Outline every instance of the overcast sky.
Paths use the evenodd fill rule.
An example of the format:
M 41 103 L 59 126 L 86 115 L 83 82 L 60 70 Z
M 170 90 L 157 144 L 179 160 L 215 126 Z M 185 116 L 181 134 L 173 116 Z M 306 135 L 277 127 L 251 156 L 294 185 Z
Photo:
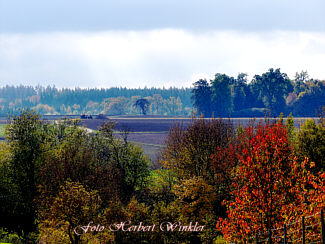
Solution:
M 57 0 L 53 1 L 37 0 L 0 0 L 0 87 L 6 84 L 45 85 L 55 85 L 59 87 L 105 87 L 118 86 L 135 87 L 168 86 L 189 87 L 195 81 L 201 78 L 213 78 L 214 73 L 224 73 L 235 76 L 241 71 L 251 76 L 265 72 L 270 68 L 279 68 L 293 78 L 296 71 L 307 70 L 312 78 L 325 79 L 324 61 L 325 57 L 325 0 L 317 0 L 178 0 Z

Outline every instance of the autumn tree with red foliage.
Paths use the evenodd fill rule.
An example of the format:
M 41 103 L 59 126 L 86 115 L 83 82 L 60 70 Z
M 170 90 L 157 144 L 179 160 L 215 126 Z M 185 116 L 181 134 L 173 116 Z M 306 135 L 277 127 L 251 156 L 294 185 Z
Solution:
M 302 162 L 298 162 L 297 158 L 293 154 L 293 148 L 289 139 L 285 125 L 280 122 L 272 124 L 268 123 L 264 125 L 260 124 L 255 128 L 251 126 L 242 131 L 238 137 L 238 145 L 229 147 L 224 154 L 237 158 L 238 165 L 233 170 L 233 181 L 230 201 L 223 202 L 227 207 L 227 219 L 219 219 L 217 227 L 222 233 L 225 239 L 229 241 L 240 240 L 271 229 L 282 227 L 286 223 L 292 222 L 298 219 L 302 216 L 314 213 L 324 206 L 325 187 L 324 182 L 325 174 L 321 174 L 314 176 L 308 169 L 314 165 L 307 158 Z M 307 198 L 312 204 L 305 204 Z

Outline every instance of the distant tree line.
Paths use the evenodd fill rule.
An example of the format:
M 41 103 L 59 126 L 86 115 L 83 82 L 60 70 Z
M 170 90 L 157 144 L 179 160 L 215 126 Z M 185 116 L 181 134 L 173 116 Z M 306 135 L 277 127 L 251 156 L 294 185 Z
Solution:
M 255 75 L 252 80 L 248 81 L 247 74 L 241 73 L 235 78 L 218 72 L 212 80 L 201 79 L 193 84 L 193 88 L 142 88 L 134 89 L 113 87 L 108 89 L 89 88 L 85 89 L 77 88 L 72 89 L 66 88 L 60 89 L 53 86 L 8 86 L 0 87 L 0 115 L 5 116 L 9 114 L 16 115 L 23 109 L 32 109 L 36 112 L 43 115 L 54 114 L 62 115 L 93 114 L 118 115 L 146 114 L 151 115 L 179 115 L 188 116 L 192 115 L 193 111 L 200 115 L 207 117 L 264 117 L 265 113 L 276 117 L 282 112 L 287 116 L 291 111 L 294 116 L 316 116 L 321 107 L 325 105 L 325 81 L 310 78 L 306 70 L 296 74 L 293 80 L 289 79 L 286 73 L 282 73 L 279 69 L 271 69 L 261 75 Z M 139 105 L 143 105 L 144 111 Z
M 0 115 L 4 116 L 10 114 L 15 115 L 19 114 L 22 109 L 32 109 L 40 114 L 59 114 L 63 115 L 84 114 L 102 114 L 113 115 L 140 114 L 141 110 L 134 106 L 137 100 L 142 99 L 146 99 L 149 104 L 147 110 L 147 114 L 152 115 L 191 115 L 192 110 L 191 93 L 191 88 L 144 88 L 134 89 L 113 87 L 108 89 L 101 89 L 93 88 L 83 89 L 79 88 L 71 89 L 66 88 L 60 89 L 53 86 L 41 87 L 43 86 L 10 86 L 8 85 L 0 88 Z
M 296 116 L 316 116 L 321 107 L 325 105 L 325 81 L 310 79 L 306 70 L 296 74 L 294 79 L 290 80 L 286 74 L 281 72 L 280 69 L 271 69 L 261 75 L 255 75 L 251 82 L 248 83 L 247 74 L 241 73 L 236 78 L 223 74 L 217 73 L 214 79 L 209 81 L 202 79 L 193 84 L 192 96 L 193 102 L 198 114 L 207 117 L 215 116 L 216 117 L 260 117 L 267 113 L 271 115 L 276 116 L 282 112 L 287 115 L 291 112 Z

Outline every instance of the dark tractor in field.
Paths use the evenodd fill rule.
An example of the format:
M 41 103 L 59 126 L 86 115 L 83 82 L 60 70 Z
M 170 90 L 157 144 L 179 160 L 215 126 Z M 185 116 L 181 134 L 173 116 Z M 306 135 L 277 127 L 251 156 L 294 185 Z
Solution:
M 81 115 L 80 118 L 83 119 L 93 119 L 92 115 Z

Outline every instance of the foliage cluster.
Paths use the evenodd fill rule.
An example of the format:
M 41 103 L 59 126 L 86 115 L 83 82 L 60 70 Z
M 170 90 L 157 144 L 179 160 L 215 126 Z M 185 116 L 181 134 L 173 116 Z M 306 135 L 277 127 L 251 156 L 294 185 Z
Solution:
M 1 144 L 1 196 L 2 200 L 1 209 L 1 226 L 15 232 L 26 241 L 35 241 L 35 233 L 42 233 L 39 237 L 43 242 L 60 242 L 60 238 L 69 240 L 73 243 L 79 243 L 80 237 L 74 234 L 73 229 L 80 224 L 84 225 L 90 221 L 95 221 L 104 218 L 103 215 L 112 200 L 126 205 L 133 196 L 137 195 L 146 186 L 149 175 L 149 161 L 142 153 L 141 149 L 135 145 L 126 141 L 119 141 L 113 137 L 113 124 L 109 123 L 104 125 L 97 133 L 89 134 L 84 128 L 80 127 L 79 121 L 66 120 L 51 124 L 44 123 L 37 114 L 25 110 L 20 116 L 14 117 L 7 129 L 7 141 Z M 113 236 L 109 235 L 104 237 L 111 241 Z M 88 235 L 81 238 L 90 238 Z
M 295 136 L 291 139 L 288 132 L 290 127 L 290 119 L 285 126 L 281 118 L 277 123 L 258 124 L 256 128 L 247 126 L 237 137 L 237 142 L 234 147 L 230 146 L 226 150 L 226 155 L 236 155 L 238 164 L 232 170 L 233 177 L 231 189 L 229 193 L 230 199 L 223 202 L 227 207 L 227 217 L 219 219 L 217 226 L 227 241 L 238 241 L 254 237 L 255 234 L 266 233 L 271 229 L 281 229 L 284 225 L 298 221 L 303 216 L 313 215 L 325 207 L 324 203 L 325 191 L 325 169 L 319 162 L 324 156 L 323 144 L 315 145 L 312 151 L 301 146 L 309 142 L 311 138 L 318 141 L 321 136 L 314 138 L 315 131 L 305 131 L 311 125 L 316 125 L 314 120 L 306 120 L 301 129 L 294 132 Z M 314 156 L 314 150 L 319 153 L 314 159 L 319 161 L 308 160 Z M 320 122 L 317 127 L 320 131 L 325 128 Z M 299 231 L 295 238 L 301 238 Z
M 291 111 L 295 116 L 308 117 L 315 116 L 319 111 L 320 107 L 325 105 L 325 81 L 315 80 L 309 78 L 308 73 L 304 71 L 297 73 L 294 80 L 290 80 L 286 74 L 281 72 L 280 69 L 270 69 L 261 75 L 255 75 L 251 82 L 248 83 L 246 74 L 240 73 L 237 78 L 231 77 L 225 74 L 216 74 L 214 79 L 209 81 L 205 80 L 200 80 L 194 83 L 192 94 L 193 103 L 199 115 L 203 114 L 206 118 L 214 115 L 216 117 L 263 117 L 265 112 L 274 115 L 278 115 L 281 111 L 288 115 Z
M 43 122 L 37 114 L 25 111 L 19 117 L 14 117 L 7 129 L 7 141 L 0 144 L 0 176 L 1 217 L 0 227 L 3 240 L 15 239 L 15 241 L 50 243 L 199 243 L 223 242 L 222 236 L 228 241 L 238 241 L 251 236 L 299 219 L 303 215 L 314 214 L 325 207 L 324 142 L 324 119 L 319 122 L 307 119 L 299 130 L 293 126 L 293 117 L 288 117 L 285 125 L 283 117 L 274 121 L 266 120 L 257 124 L 253 121 L 245 128 L 240 127 L 235 128 L 230 119 L 193 119 L 186 129 L 182 124 L 177 124 L 171 128 L 160 160 L 161 168 L 156 170 L 150 169 L 148 160 L 143 154 L 140 148 L 125 140 L 118 140 L 113 137 L 113 123 L 107 123 L 95 133 L 89 133 L 79 125 L 78 121 L 65 120 L 50 124 Z M 89 223 L 117 228 L 124 223 L 148 226 L 157 225 L 154 231 L 91 231 L 78 235 L 79 231 L 84 232 L 80 227 Z M 169 222 L 178 226 L 198 223 L 203 229 L 199 231 L 160 231 L 159 224 Z

